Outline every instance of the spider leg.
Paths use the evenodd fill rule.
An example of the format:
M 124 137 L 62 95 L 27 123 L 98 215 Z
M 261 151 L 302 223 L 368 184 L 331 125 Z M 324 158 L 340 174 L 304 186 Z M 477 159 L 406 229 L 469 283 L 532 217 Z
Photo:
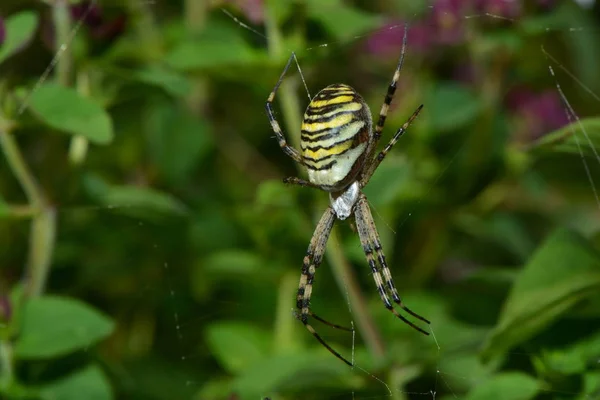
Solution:
M 347 329 L 340 326 L 332 324 L 313 314 L 310 310 L 310 300 L 312 293 L 312 286 L 316 269 L 320 266 L 328 238 L 336 218 L 335 212 L 330 206 L 322 216 L 316 228 L 303 261 L 302 273 L 297 294 L 297 308 L 301 311 L 297 317 L 317 340 L 335 356 L 350 366 L 354 365 L 342 356 L 328 344 L 323 339 L 308 322 L 308 317 L 313 316 L 320 321 L 337 328 Z
M 361 178 L 361 187 L 364 187 L 366 185 L 381 162 L 403 134 L 404 134 L 410 125 L 417 117 L 422 109 L 423 105 L 420 105 L 411 116 L 397 131 L 393 137 L 390 141 L 380 153 L 370 161 L 366 168 L 366 169 Z
M 404 310 L 411 315 L 429 324 L 428 320 L 420 316 L 409 309 L 402 303 L 394 284 L 382 250 L 375 224 L 365 195 L 361 194 L 356 206 L 355 214 L 355 218 L 360 240 L 368 262 L 371 268 L 376 285 L 381 298 L 386 308 L 404 322 L 416 330 L 428 336 L 429 333 L 420 328 L 405 318 L 394 309 L 389 299 L 386 289 L 392 294 L 392 299 Z M 374 254 L 378 255 L 376 262 Z M 381 269 L 378 267 L 377 262 L 381 265 Z
M 272 104 L 275 98 L 277 91 L 283 80 L 286 73 L 290 66 L 292 61 L 295 57 L 295 53 L 292 53 L 281 75 L 274 88 L 268 97 L 265 107 L 269 121 L 280 146 L 285 153 L 295 161 L 301 164 L 304 164 L 300 154 L 297 150 L 289 145 L 286 140 L 282 130 L 275 116 L 272 108 Z
M 367 160 L 371 160 L 373 157 L 379 141 L 381 137 L 389 109 L 397 88 L 397 84 L 399 80 L 401 70 L 403 65 L 407 41 L 408 29 L 408 24 L 405 25 L 401 54 L 391 82 L 388 87 L 379 115 L 374 131 L 373 138 L 367 153 Z
M 342 330 L 350 332 L 353 332 L 353 329 L 335 324 L 332 323 L 318 316 L 311 311 L 309 311 L 309 315 L 322 323 L 327 325 L 333 328 Z
M 291 184 L 298 185 L 304 187 L 308 187 L 320 189 L 321 188 L 317 185 L 316 185 L 309 181 L 296 177 L 288 177 L 283 179 L 284 184 Z

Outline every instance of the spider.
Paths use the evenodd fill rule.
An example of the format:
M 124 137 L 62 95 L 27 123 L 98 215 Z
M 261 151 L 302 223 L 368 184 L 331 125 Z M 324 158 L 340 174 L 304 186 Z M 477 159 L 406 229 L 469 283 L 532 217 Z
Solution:
M 307 169 L 309 181 L 292 176 L 284 179 L 285 183 L 320 189 L 329 193 L 330 204 L 318 223 L 304 258 L 297 296 L 297 317 L 314 337 L 335 356 L 350 366 L 354 365 L 328 345 L 309 323 L 309 316 L 334 328 L 352 330 L 328 322 L 310 311 L 310 302 L 315 272 L 321 263 L 329 235 L 336 220 L 344 220 L 353 215 L 362 247 L 373 275 L 378 292 L 386 308 L 404 322 L 425 335 L 430 334 L 408 320 L 395 309 L 390 301 L 389 296 L 402 310 L 428 324 L 428 320 L 415 313 L 404 305 L 395 286 L 383 252 L 379 237 L 366 196 L 361 191 L 367 184 L 381 162 L 423 108 L 421 104 L 396 133 L 382 151 L 375 155 L 376 150 L 395 91 L 403 63 L 407 39 L 407 28 L 405 28 L 401 54 L 391 82 L 389 86 L 374 131 L 370 109 L 361 96 L 347 84 L 335 84 L 325 87 L 311 100 L 304 114 L 301 130 L 301 153 L 288 144 L 273 112 L 272 105 L 279 87 L 296 54 L 291 55 L 266 103 L 267 116 L 281 148 L 287 155 Z

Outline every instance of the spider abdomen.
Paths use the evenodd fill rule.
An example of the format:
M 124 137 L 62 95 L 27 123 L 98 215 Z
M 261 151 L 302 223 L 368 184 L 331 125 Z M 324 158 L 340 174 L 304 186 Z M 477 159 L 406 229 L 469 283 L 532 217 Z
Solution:
M 354 180 L 364 163 L 369 142 L 372 137 L 372 121 L 369 108 L 361 96 L 350 86 L 341 84 L 327 86 L 317 94 L 309 104 L 304 115 L 301 132 L 301 138 L 302 158 L 308 170 L 309 181 L 320 186 L 325 190 L 334 192 L 342 190 Z

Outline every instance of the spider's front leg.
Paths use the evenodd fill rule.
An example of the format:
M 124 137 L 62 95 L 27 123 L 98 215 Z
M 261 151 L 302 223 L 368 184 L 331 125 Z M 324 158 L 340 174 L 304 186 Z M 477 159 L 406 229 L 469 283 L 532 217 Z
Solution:
M 272 106 L 274 100 L 277 92 L 292 61 L 295 57 L 295 53 L 292 53 L 277 82 L 274 88 L 268 97 L 265 107 L 269 121 L 278 141 L 278 143 L 284 152 L 295 161 L 303 165 L 304 163 L 301 156 L 297 150 L 288 144 L 281 128 L 276 118 L 275 118 Z
M 321 187 L 309 181 L 296 177 L 288 177 L 283 179 L 284 184 L 292 184 L 304 187 L 309 187 L 319 189 L 321 189 Z
M 397 131 L 390 141 L 381 152 L 376 155 L 373 159 L 367 161 L 368 163 L 365 171 L 362 176 L 360 181 L 361 187 L 366 186 L 373 174 L 378 167 L 381 162 L 396 143 L 399 139 L 406 131 L 412 122 L 416 119 L 424 105 L 420 105 L 406 122 Z
M 349 330 L 349 329 L 330 323 L 314 314 L 310 310 L 310 301 L 312 293 L 312 286 L 316 270 L 320 266 L 325 250 L 327 241 L 334 224 L 336 218 L 336 214 L 330 206 L 322 216 L 311 239 L 306 256 L 304 257 L 301 277 L 297 294 L 297 307 L 299 311 L 297 317 L 317 340 L 334 355 L 348 365 L 353 366 L 353 364 L 342 356 L 329 345 L 323 339 L 308 322 L 309 315 L 316 319 L 330 326 L 340 329 Z
M 354 215 L 361 243 L 369 264 L 371 268 L 376 285 L 381 298 L 386 308 L 404 322 L 425 335 L 429 335 L 429 333 L 420 328 L 401 315 L 393 307 L 388 296 L 388 292 L 391 293 L 392 299 L 398 306 L 409 314 L 419 319 L 428 324 L 431 324 L 428 320 L 415 313 L 403 304 L 395 286 L 385 259 L 379 237 L 369 206 L 366 196 L 361 194 L 356 206 Z M 381 266 L 381 271 L 377 263 L 378 261 Z M 376 261 L 374 254 L 378 257 Z

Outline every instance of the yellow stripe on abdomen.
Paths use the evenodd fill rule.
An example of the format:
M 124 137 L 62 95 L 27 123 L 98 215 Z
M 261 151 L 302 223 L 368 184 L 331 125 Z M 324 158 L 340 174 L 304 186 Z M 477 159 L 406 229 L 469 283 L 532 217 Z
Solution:
M 318 93 L 312 100 L 305 111 L 301 129 L 301 153 L 304 163 L 308 170 L 309 181 L 327 190 L 337 190 L 344 187 L 356 174 L 358 170 L 355 166 L 359 166 L 364 158 L 372 127 L 370 112 L 362 97 L 348 85 L 337 84 L 328 86 Z
M 303 133 L 310 135 L 311 133 L 334 129 L 339 128 L 347 124 L 352 121 L 354 115 L 347 113 L 341 114 L 326 121 L 316 122 L 310 122 L 303 121 L 301 129 Z
M 317 161 L 327 157 L 328 158 L 333 156 L 338 155 L 346 151 L 352 147 L 352 137 L 350 140 L 336 144 L 329 148 L 318 148 L 314 150 L 307 148 L 303 150 L 303 157 L 307 158 L 313 161 Z
M 345 103 L 353 102 L 354 98 L 352 95 L 339 95 L 341 96 L 336 96 L 328 99 L 322 100 L 314 100 L 310 103 L 310 107 L 313 108 L 319 108 L 324 107 L 329 105 Z

